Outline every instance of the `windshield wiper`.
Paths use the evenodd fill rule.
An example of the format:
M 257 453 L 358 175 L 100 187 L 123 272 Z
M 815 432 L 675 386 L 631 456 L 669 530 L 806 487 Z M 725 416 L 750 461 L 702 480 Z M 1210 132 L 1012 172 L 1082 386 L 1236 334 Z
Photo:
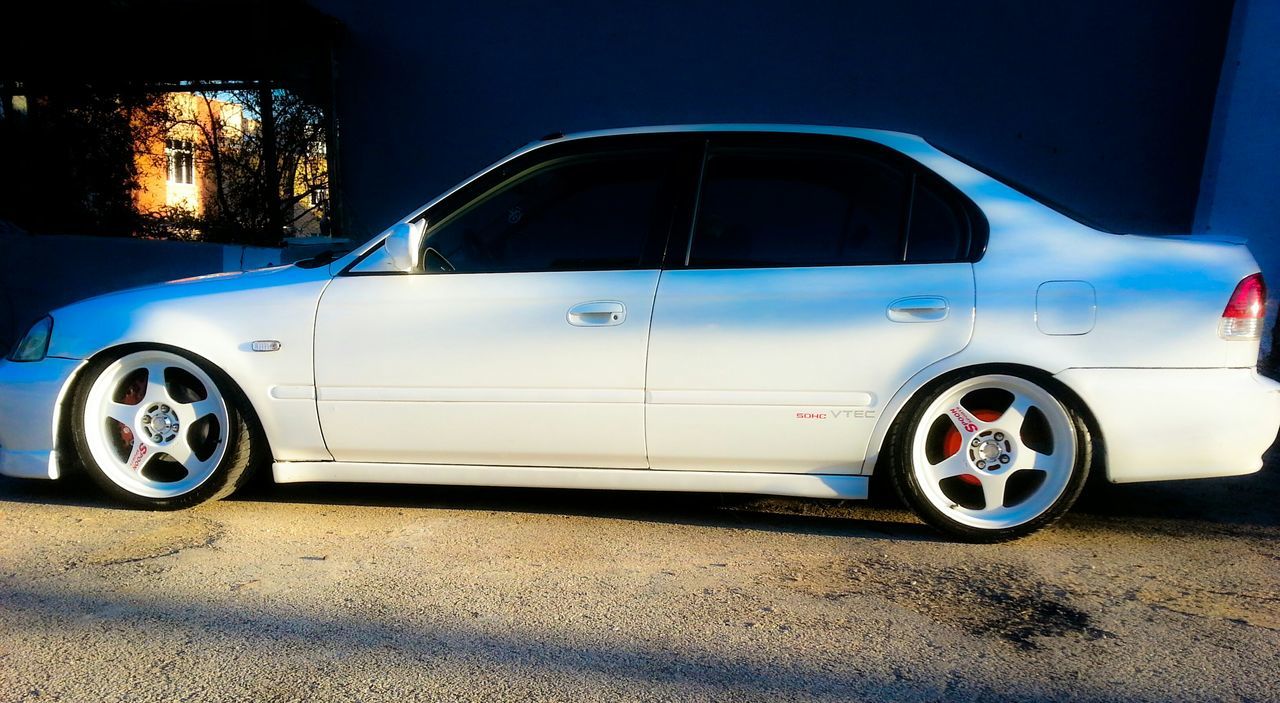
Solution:
M 329 248 L 313 256 L 293 262 L 296 266 L 307 269 L 319 267 L 330 263 L 338 258 L 347 252 L 334 248 Z

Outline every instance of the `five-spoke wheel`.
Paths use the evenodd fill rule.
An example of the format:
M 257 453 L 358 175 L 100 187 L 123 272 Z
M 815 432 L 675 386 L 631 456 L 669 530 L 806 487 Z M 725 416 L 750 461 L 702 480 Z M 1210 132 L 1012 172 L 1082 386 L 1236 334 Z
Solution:
M 896 433 L 894 477 L 901 496 L 928 522 L 954 535 L 980 541 L 995 541 L 1021 536 L 1047 525 L 1065 512 L 1081 490 L 1088 470 L 1090 444 L 1087 428 L 1079 416 L 1040 383 L 1010 374 L 970 374 L 930 388 L 901 421 Z
M 185 356 L 159 349 L 146 349 L 90 364 L 74 398 L 72 422 L 77 448 L 91 475 L 114 494 L 146 507 L 181 507 L 230 493 L 241 482 L 249 463 L 249 432 L 233 401 L 205 367 Z

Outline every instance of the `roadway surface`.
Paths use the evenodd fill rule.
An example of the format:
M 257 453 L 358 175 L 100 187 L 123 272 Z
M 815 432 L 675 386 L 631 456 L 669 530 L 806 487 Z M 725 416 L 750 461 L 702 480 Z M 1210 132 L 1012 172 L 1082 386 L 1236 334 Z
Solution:
M 235 499 L 175 514 L 120 510 L 103 503 L 87 485 L 0 480 L 0 701 L 346 700 L 607 701 L 632 700 L 1019 700 L 1280 700 L 1280 476 L 1272 468 L 1254 476 L 1198 482 L 1100 487 L 1057 527 L 1023 541 L 992 547 L 945 542 L 888 499 L 866 504 L 693 495 L 371 486 L 254 486 Z

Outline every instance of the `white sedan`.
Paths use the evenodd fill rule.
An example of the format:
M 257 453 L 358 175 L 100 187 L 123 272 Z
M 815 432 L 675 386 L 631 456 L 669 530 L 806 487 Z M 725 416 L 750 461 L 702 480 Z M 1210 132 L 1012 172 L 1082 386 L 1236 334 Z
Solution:
M 334 481 L 751 493 L 830 498 L 864 498 L 872 471 L 884 471 L 923 520 L 960 538 L 990 542 L 1030 533 L 1065 513 L 1093 471 L 1116 483 L 1223 476 L 1256 472 L 1280 425 L 1280 385 L 1255 373 L 1266 293 L 1257 264 L 1242 241 L 1223 237 L 1118 235 L 1090 229 L 910 135 L 867 130 L 785 126 L 718 125 L 635 129 L 550 137 L 528 145 L 438 198 L 345 257 L 247 273 L 210 276 L 110 294 L 61 308 L 34 325 L 0 367 L 0 474 L 50 479 L 81 463 L 107 493 L 134 505 L 171 510 L 231 494 L 258 464 L 269 464 L 277 482 Z

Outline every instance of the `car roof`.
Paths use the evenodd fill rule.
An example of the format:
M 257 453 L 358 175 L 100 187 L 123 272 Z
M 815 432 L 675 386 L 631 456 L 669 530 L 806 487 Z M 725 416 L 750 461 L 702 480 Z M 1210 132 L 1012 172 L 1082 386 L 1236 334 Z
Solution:
M 566 140 L 629 135 L 695 133 L 744 133 L 805 134 L 856 138 L 884 145 L 923 163 L 974 199 L 973 189 L 965 186 L 976 182 L 995 182 L 1084 226 L 1103 232 L 1114 232 L 1073 209 L 1012 178 L 998 173 L 987 167 L 936 146 L 921 136 L 897 131 L 866 128 L 818 125 L 768 123 L 708 123 L 647 126 L 586 131 L 567 134 L 555 133 L 526 145 L 510 156 L 516 156 L 546 144 Z
M 704 123 L 700 124 L 682 124 L 643 126 L 584 131 L 564 134 L 565 139 L 638 134 L 685 132 L 767 132 L 817 134 L 858 137 L 871 139 L 890 138 L 907 138 L 923 141 L 919 136 L 901 132 L 868 128 L 836 126 L 774 123 Z
M 617 136 L 653 134 L 703 133 L 743 132 L 749 133 L 807 134 L 858 138 L 900 148 L 910 145 L 929 147 L 927 141 L 917 135 L 887 130 L 840 126 L 770 123 L 703 123 L 699 124 L 684 124 L 640 126 L 561 133 L 557 132 L 529 143 L 518 151 L 522 152 L 552 141 L 573 140 Z
M 576 140 L 651 134 L 725 133 L 729 132 L 821 135 L 863 139 L 889 147 L 923 162 L 928 162 L 933 171 L 954 171 L 954 166 L 960 166 L 966 171 L 977 172 L 942 152 L 917 135 L 894 131 L 864 128 L 816 125 L 767 123 L 706 123 L 690 124 L 640 126 L 584 131 L 565 134 L 557 132 L 526 144 L 500 159 L 404 217 L 401 222 L 411 221 L 436 203 L 462 188 L 481 175 L 511 160 L 552 144 Z

